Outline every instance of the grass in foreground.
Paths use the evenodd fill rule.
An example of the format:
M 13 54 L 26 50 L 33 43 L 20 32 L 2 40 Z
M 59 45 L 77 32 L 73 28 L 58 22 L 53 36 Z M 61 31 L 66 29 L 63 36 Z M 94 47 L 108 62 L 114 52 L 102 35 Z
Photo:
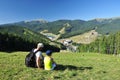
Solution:
M 42 70 L 35 68 L 29 68 L 24 65 L 25 56 L 29 53 L 27 52 L 16 52 L 10 53 L 0 52 L 0 80 L 120 80 L 120 57 L 118 56 L 109 55 L 93 53 L 59 53 L 53 54 L 53 56 L 55 60 L 58 65 L 57 70 L 50 71 Z

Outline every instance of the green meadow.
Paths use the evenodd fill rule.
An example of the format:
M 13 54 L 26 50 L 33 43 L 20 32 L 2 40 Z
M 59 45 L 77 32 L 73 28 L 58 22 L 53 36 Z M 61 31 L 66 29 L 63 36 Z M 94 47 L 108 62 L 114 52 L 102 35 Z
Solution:
M 10 53 L 4 52 L 0 52 L 0 80 L 120 80 L 120 56 L 110 55 L 105 54 L 91 53 L 75 53 L 65 52 L 57 53 L 53 53 L 53 55 L 52 55 L 54 59 L 58 65 L 56 69 L 52 71 L 48 71 L 41 69 L 34 68 L 30 68 L 26 67 L 24 63 L 25 57 L 28 53 L 29 52 L 14 52 Z M 46 54 L 44 53 L 43 53 L 44 55 Z

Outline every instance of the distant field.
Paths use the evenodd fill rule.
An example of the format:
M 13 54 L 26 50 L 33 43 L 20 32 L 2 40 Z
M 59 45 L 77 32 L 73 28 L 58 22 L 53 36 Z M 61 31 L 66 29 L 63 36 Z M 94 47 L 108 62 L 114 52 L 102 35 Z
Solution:
M 95 41 L 97 39 L 98 35 L 98 33 L 94 30 L 92 30 L 83 34 L 70 37 L 69 39 L 73 41 L 74 42 L 79 43 L 88 44 Z
M 108 55 L 104 54 L 90 53 L 57 53 L 53 54 L 53 56 L 55 60 L 58 65 L 57 69 L 52 71 L 48 71 L 32 68 L 28 68 L 24 65 L 24 61 L 25 57 L 26 56 L 28 52 L 16 52 L 10 53 L 0 52 L 0 80 L 120 80 L 120 57 L 118 56 Z

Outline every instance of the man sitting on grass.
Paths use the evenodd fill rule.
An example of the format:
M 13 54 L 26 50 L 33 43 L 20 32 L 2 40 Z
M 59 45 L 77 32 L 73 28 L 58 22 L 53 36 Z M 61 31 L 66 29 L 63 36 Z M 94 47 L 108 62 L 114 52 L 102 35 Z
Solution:
M 37 44 L 37 48 L 34 49 L 34 52 L 36 52 L 35 56 L 36 56 L 36 67 L 39 68 L 39 69 L 42 68 L 44 64 L 43 64 L 44 62 L 43 61 L 44 60 L 44 56 L 42 55 L 42 51 L 41 51 L 43 48 L 44 47 L 43 43 L 39 43 Z M 37 51 L 37 52 L 36 52 Z

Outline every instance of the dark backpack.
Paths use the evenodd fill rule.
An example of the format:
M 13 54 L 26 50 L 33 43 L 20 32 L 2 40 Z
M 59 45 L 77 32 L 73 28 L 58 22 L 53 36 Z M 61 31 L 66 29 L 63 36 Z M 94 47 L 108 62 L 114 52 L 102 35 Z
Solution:
M 35 54 L 39 51 L 34 52 L 34 48 L 33 50 L 29 52 L 30 53 L 26 56 L 25 61 L 25 65 L 28 67 L 36 67 L 36 58 Z

